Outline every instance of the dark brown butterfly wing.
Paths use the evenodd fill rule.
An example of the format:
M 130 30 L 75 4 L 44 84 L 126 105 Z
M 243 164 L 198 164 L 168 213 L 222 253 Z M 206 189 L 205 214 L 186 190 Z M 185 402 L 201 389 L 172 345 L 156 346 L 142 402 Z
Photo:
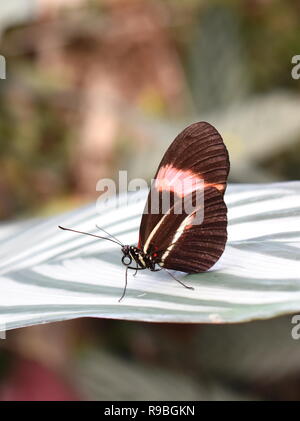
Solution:
M 199 272 L 207 269 L 218 260 L 224 249 L 227 237 L 226 230 L 227 223 L 226 214 L 226 208 L 223 199 L 229 168 L 229 162 L 228 153 L 221 137 L 215 128 L 208 123 L 200 122 L 191 125 L 178 135 L 166 152 L 158 168 L 146 205 L 142 219 L 140 229 L 139 247 L 146 253 L 158 250 L 161 254 L 161 263 L 167 268 L 182 270 L 188 272 Z M 195 195 L 194 184 L 195 179 L 203 181 L 204 208 L 197 211 L 205 214 L 203 223 L 190 225 L 187 212 L 176 214 L 174 208 L 184 200 L 193 201 Z M 178 187 L 178 181 L 191 181 L 190 187 Z M 198 214 L 194 212 L 193 217 Z M 166 200 L 166 195 L 170 201 Z
M 160 256 L 161 260 L 160 264 L 166 268 L 192 273 L 202 272 L 208 270 L 219 259 L 223 252 L 227 241 L 227 209 L 221 193 L 213 187 L 209 187 L 204 190 L 204 218 L 202 224 L 183 224 L 182 228 L 176 231 L 173 238 L 169 237 L 169 246 L 166 247 L 165 252 Z M 203 212 L 200 208 L 196 213 Z M 171 217 L 169 223 L 172 224 Z
M 183 170 L 189 170 L 196 174 L 206 182 L 204 183 L 213 185 L 224 194 L 226 187 L 227 179 L 230 167 L 228 152 L 221 136 L 217 130 L 210 124 L 206 122 L 197 122 L 184 129 L 175 139 L 167 150 L 160 163 L 154 178 L 157 178 L 161 168 L 171 165 L 175 168 Z

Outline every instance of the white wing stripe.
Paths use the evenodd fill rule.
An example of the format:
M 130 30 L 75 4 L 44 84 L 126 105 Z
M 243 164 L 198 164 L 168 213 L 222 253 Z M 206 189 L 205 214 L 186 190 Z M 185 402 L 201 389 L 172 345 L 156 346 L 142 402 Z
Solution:
M 147 253 L 147 250 L 149 246 L 152 239 L 160 226 L 169 213 L 169 210 L 168 213 L 165 214 L 158 223 L 153 229 L 149 235 L 145 243 L 143 251 L 145 252 L 143 253 Z
M 187 215 L 187 216 L 182 222 L 177 230 L 176 230 L 175 234 L 172 239 L 170 246 L 168 246 L 166 250 L 162 256 L 161 261 L 164 262 L 164 261 L 171 251 L 180 237 L 183 233 L 187 225 L 188 226 L 191 222 L 195 215 L 194 214 Z

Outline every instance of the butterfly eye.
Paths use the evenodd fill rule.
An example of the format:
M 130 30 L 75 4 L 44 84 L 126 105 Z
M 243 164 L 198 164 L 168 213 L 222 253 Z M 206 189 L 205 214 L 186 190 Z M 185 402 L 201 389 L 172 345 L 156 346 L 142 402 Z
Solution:
M 122 258 L 122 263 L 127 266 L 131 264 L 132 262 L 132 258 L 128 255 L 124 256 Z

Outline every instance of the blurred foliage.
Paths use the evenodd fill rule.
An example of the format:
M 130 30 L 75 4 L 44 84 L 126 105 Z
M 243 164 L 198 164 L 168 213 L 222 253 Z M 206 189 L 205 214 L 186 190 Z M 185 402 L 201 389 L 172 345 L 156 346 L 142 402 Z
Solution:
M 129 37 L 122 47 L 111 44 L 110 37 L 119 37 L 112 30 L 110 24 L 121 9 L 134 19 L 138 9 L 145 6 L 142 1 L 132 12 L 126 12 L 126 2 L 93 1 L 84 3 L 78 8 L 61 10 L 55 14 L 47 14 L 33 21 L 8 28 L 2 36 L 1 48 L 8 61 L 9 75 L 5 83 L 1 82 L 0 159 L 2 174 L 0 185 L 2 200 L 0 218 L 9 218 L 18 215 L 40 211 L 49 205 L 53 210 L 53 203 L 62 201 L 66 206 L 72 196 L 81 200 L 82 191 L 76 187 L 76 154 L 80 154 L 81 149 L 76 147 L 80 139 L 82 114 L 80 97 L 88 87 L 78 68 L 84 69 L 97 54 L 104 65 L 99 67 L 99 72 L 112 66 L 108 63 L 134 60 L 134 48 L 138 48 L 134 38 Z M 255 0 L 239 1 L 202 1 L 192 0 L 184 2 L 170 0 L 164 3 L 155 1 L 146 7 L 160 18 L 157 42 L 165 38 L 170 50 L 179 52 L 179 62 L 173 61 L 185 79 L 187 94 L 194 104 L 224 106 L 246 81 L 248 94 L 265 92 L 280 88 L 299 91 L 300 85 L 291 78 L 291 58 L 299 49 L 300 30 L 299 23 L 300 8 L 298 2 L 264 1 Z M 149 81 L 139 92 L 136 105 L 146 114 L 173 118 L 169 102 L 163 95 L 159 85 Z M 239 46 L 236 54 L 242 54 L 245 72 L 236 77 L 242 78 L 238 88 L 233 90 L 225 76 L 235 70 L 228 31 L 236 21 L 239 33 Z M 276 174 L 286 180 L 295 174 L 287 168 L 298 164 L 292 154 L 286 153 L 280 157 L 280 167 L 285 167 Z M 199 46 L 205 51 L 209 51 L 214 67 L 211 71 L 211 83 L 208 77 L 209 67 L 201 77 Z M 136 78 L 137 74 L 127 66 L 123 88 L 127 85 L 126 101 L 130 101 L 130 78 Z M 46 27 L 52 25 L 57 28 L 56 38 L 50 38 Z M 200 30 L 206 26 L 214 29 L 207 39 Z M 277 168 L 276 159 L 271 157 L 266 167 Z M 54 57 L 48 61 L 57 65 L 47 66 L 47 47 Z M 189 112 L 186 103 L 178 113 L 183 117 Z M 144 53 L 145 67 L 152 56 Z M 118 155 L 124 153 L 118 147 L 113 149 Z M 223 97 L 227 82 L 229 92 Z M 131 30 L 129 25 L 119 30 Z M 124 66 L 120 65 L 120 72 L 124 72 Z M 120 160 L 111 159 L 112 163 Z M 206 84 L 209 90 L 205 93 Z M 110 43 L 114 49 L 110 50 Z
M 291 58 L 296 54 L 299 49 L 300 31 L 299 23 L 300 13 L 300 7 L 299 3 L 292 0 L 284 2 L 277 0 L 273 1 L 249 1 L 243 2 L 246 6 L 241 12 L 241 34 L 244 40 L 244 44 L 248 57 L 248 62 L 252 76 L 254 90 L 260 92 L 271 90 L 277 87 L 290 89 L 299 91 L 300 87 L 290 76 L 291 68 Z

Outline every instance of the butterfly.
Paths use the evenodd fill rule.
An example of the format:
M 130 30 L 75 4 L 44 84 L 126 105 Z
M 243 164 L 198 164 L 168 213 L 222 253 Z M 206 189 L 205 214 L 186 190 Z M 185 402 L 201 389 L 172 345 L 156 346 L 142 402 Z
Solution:
M 224 199 L 230 165 L 228 152 L 220 134 L 212 125 L 206 122 L 197 122 L 184 129 L 175 139 L 165 153 L 159 165 L 150 189 L 141 221 L 139 232 L 139 240 L 137 246 L 125 245 L 119 240 L 101 228 L 109 237 L 103 237 L 59 226 L 62 229 L 93 236 L 111 241 L 120 245 L 122 253 L 122 263 L 126 266 L 125 285 L 120 301 L 124 298 L 127 286 L 127 272 L 129 268 L 135 271 L 147 269 L 154 271 L 166 270 L 174 279 L 188 289 L 193 289 L 174 276 L 169 270 L 174 270 L 190 273 L 205 272 L 216 263 L 224 251 L 227 239 L 227 209 Z

